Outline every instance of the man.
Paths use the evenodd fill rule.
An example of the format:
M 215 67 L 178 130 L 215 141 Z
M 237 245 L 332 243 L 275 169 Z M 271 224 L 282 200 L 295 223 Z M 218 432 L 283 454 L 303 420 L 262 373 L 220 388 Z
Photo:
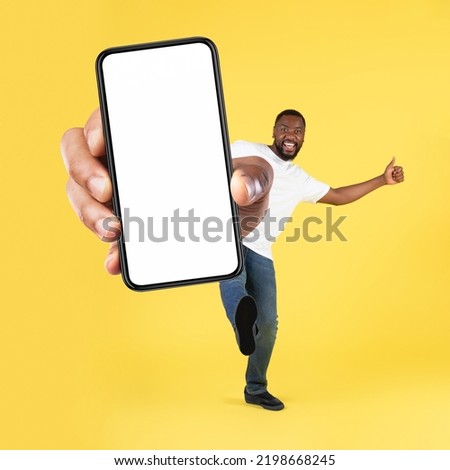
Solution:
M 243 238 L 244 260 L 244 270 L 238 277 L 220 283 L 222 300 L 228 317 L 236 333 L 237 340 L 242 353 L 249 356 L 246 373 L 245 402 L 271 410 L 282 410 L 285 404 L 268 392 L 266 374 L 276 337 L 277 327 L 276 294 L 276 285 L 271 250 L 272 243 L 281 230 L 280 222 L 290 216 L 297 204 L 301 202 L 319 202 L 328 204 L 339 205 L 351 202 L 386 184 L 394 184 L 404 181 L 403 168 L 394 165 L 394 158 L 381 175 L 362 183 L 335 189 L 311 177 L 300 168 L 292 163 L 303 145 L 306 125 L 304 117 L 297 110 L 283 110 L 276 118 L 273 132 L 273 142 L 270 146 L 240 141 L 232 145 L 233 160 L 238 162 L 245 161 L 247 155 L 260 157 L 271 165 L 273 172 L 273 181 L 270 193 L 268 206 L 269 212 L 254 230 Z M 275 222 L 268 234 L 266 221 L 270 217 Z
M 271 248 L 273 240 L 281 230 L 280 221 L 290 216 L 297 204 L 304 201 L 340 205 L 352 202 L 385 185 L 397 184 L 404 180 L 403 168 L 394 165 L 394 158 L 382 174 L 368 181 L 335 189 L 311 177 L 299 167 L 291 163 L 303 145 L 306 125 L 304 117 L 297 110 L 284 110 L 277 116 L 273 130 L 273 144 L 267 145 L 240 141 L 232 144 L 233 167 L 234 171 L 231 183 L 231 192 L 240 210 L 244 257 L 244 270 L 238 277 L 220 283 L 221 296 L 228 317 L 235 331 L 240 350 L 248 359 L 244 396 L 247 403 L 258 405 L 269 410 L 281 410 L 285 405 L 267 391 L 267 371 L 275 341 L 277 328 L 276 287 Z M 83 223 L 103 240 L 116 240 L 118 233 L 105 230 L 103 220 L 113 216 L 110 209 L 111 193 L 111 183 L 107 170 L 102 163 L 105 151 L 100 114 L 98 110 L 91 115 L 84 129 L 76 128 L 68 130 L 64 135 L 61 144 L 61 152 L 70 176 L 67 186 L 68 197 Z M 120 271 L 117 244 L 113 242 L 106 258 L 105 266 L 109 273 L 117 275 Z M 271 217 L 275 222 L 276 230 L 266 234 L 264 217 Z

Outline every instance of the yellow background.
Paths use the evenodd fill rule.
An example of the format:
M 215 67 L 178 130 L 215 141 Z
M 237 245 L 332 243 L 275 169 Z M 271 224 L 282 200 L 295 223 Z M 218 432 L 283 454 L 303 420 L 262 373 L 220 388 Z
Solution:
M 445 0 L 312 1 L 84 1 L 3 2 L 0 15 L 1 62 L 1 165 L 2 247 L 0 353 L 0 447 L 6 449 L 319 449 L 437 449 L 450 447 L 450 366 L 449 239 L 450 3 Z M 216 284 L 137 294 L 126 289 L 119 277 L 109 277 L 102 266 L 107 247 L 79 223 L 65 196 L 66 174 L 59 153 L 59 139 L 67 127 L 82 126 L 97 102 L 94 60 L 105 47 L 204 34 L 214 40 L 219 48 L 231 138 L 270 142 L 273 117 L 286 106 L 300 109 L 307 118 L 307 137 L 298 161 L 309 173 L 336 186 L 364 180 L 381 173 L 393 154 L 406 169 L 407 183 L 383 189 L 352 205 L 335 209 L 334 216 L 347 215 L 341 227 L 349 242 L 278 243 L 275 249 L 279 287 L 280 332 L 270 371 L 270 390 L 286 402 L 287 408 L 279 414 L 242 404 L 244 358 L 239 354 L 220 302 Z M 309 214 L 324 217 L 326 206 L 302 206 L 294 214 L 298 223 Z

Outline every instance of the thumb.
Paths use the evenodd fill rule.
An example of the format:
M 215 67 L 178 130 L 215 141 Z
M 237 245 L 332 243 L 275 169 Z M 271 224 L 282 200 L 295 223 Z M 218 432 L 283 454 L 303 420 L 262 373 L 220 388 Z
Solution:
M 249 206 L 266 197 L 272 185 L 273 177 L 273 170 L 269 163 L 259 157 L 251 157 L 237 158 L 233 160 L 234 170 L 231 181 L 231 191 L 233 198 L 237 204 L 241 207 Z
M 247 206 L 254 202 L 263 192 L 263 188 L 258 178 L 248 174 L 241 167 L 240 169 L 235 170 L 232 176 L 231 183 L 231 192 L 236 203 L 240 206 Z
M 388 166 L 388 168 L 393 168 L 395 164 L 395 156 L 394 156 Z

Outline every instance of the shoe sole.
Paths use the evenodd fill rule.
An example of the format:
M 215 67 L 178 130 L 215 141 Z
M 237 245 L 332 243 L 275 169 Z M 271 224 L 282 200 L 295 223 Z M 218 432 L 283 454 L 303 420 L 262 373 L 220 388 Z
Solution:
M 257 316 L 257 309 L 256 304 L 253 298 L 249 296 L 246 296 L 241 299 L 236 310 L 235 319 L 239 348 L 242 354 L 247 356 L 252 354 L 255 349 L 255 341 L 253 329 Z

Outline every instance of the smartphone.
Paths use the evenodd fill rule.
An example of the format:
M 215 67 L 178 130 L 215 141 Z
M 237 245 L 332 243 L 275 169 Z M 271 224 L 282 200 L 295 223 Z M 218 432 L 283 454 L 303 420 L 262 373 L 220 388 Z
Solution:
M 122 234 L 119 242 L 121 269 L 125 285 L 134 290 L 146 290 L 223 280 L 236 276 L 242 268 L 242 258 L 238 214 L 230 192 L 230 180 L 232 172 L 228 132 L 217 48 L 209 38 L 195 37 L 167 41 L 111 48 L 100 53 L 96 62 L 96 69 L 108 164 L 113 187 L 113 210 L 122 223 Z

